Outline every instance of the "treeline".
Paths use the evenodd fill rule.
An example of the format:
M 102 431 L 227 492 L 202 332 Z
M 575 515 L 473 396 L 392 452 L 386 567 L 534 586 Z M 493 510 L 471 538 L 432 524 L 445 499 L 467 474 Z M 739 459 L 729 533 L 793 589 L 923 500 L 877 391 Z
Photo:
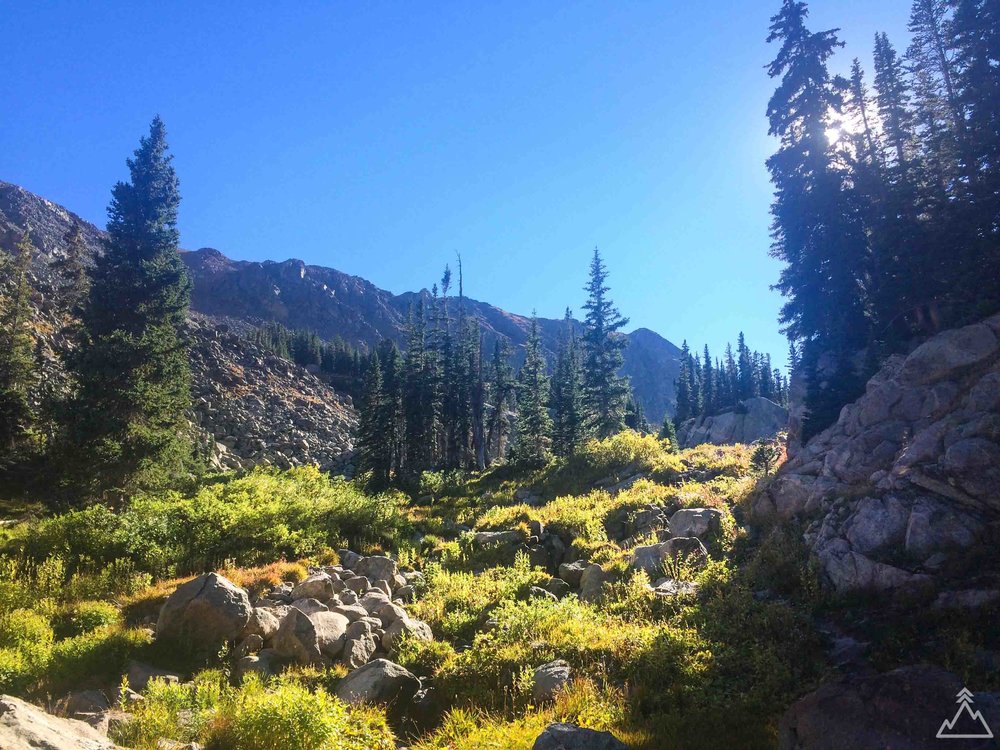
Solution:
M 39 340 L 32 315 L 30 265 L 35 250 L 26 230 L 13 255 L 0 254 L 0 481 L 9 491 L 19 486 L 41 489 L 56 502 L 79 503 L 91 500 L 117 501 L 140 489 L 179 485 L 199 469 L 192 432 L 185 416 L 190 404 L 190 379 L 186 325 L 191 283 L 178 253 L 177 209 L 180 198 L 162 121 L 157 117 L 128 164 L 131 180 L 114 185 L 104 246 L 89 270 L 86 265 L 87 252 L 80 227 L 75 225 L 66 237 L 67 255 L 53 266 L 64 314 L 58 324 L 69 344 L 57 353 L 66 365 L 70 388 L 42 399 L 34 398 L 45 376 L 40 367 Z
M 279 356 L 292 361 L 301 366 L 315 366 L 324 374 L 359 378 L 363 376 L 366 362 L 365 352 L 351 345 L 338 335 L 328 342 L 313 332 L 299 329 L 290 329 L 278 323 L 268 322 L 254 329 L 249 336 L 250 340 Z
M 785 406 L 788 399 L 788 380 L 779 369 L 772 366 L 770 355 L 750 350 L 745 343 L 744 334 L 739 332 L 735 356 L 731 344 L 727 344 L 724 357 L 713 361 L 706 344 L 700 359 L 698 353 L 692 353 L 685 340 L 681 351 L 679 376 L 676 385 L 677 405 L 674 418 L 678 424 L 692 417 L 712 415 L 736 409 L 743 400 L 760 395 Z M 793 367 L 796 358 L 793 346 L 789 365 Z
M 869 81 L 856 59 L 849 79 L 830 75 L 827 62 L 841 45 L 836 29 L 812 33 L 806 26 L 807 6 L 796 0 L 786 0 L 772 20 L 768 41 L 780 46 L 767 72 L 781 81 L 768 106 L 769 132 L 780 140 L 779 149 L 767 162 L 775 188 L 772 255 L 786 263 L 776 286 L 787 299 L 780 316 L 785 332 L 802 353 L 800 366 L 807 385 L 806 438 L 834 420 L 843 404 L 860 394 L 866 378 L 888 353 L 907 349 L 916 340 L 939 329 L 973 321 L 1000 309 L 1000 8 L 994 0 L 915 0 L 910 17 L 911 45 L 900 55 L 885 32 L 874 35 L 874 77 Z
M 588 436 L 607 436 L 627 427 L 648 429 L 627 382 L 619 373 L 627 340 L 620 332 L 627 323 L 609 297 L 606 268 L 596 248 L 591 263 L 583 338 L 578 339 L 569 309 L 552 374 L 543 352 L 537 318 L 532 319 L 522 366 L 515 375 L 509 342 L 501 338 L 486 352 L 479 323 L 467 314 L 459 261 L 457 297 L 449 296 L 453 276 L 446 266 L 439 288 L 410 308 L 404 353 L 392 342 L 383 342 L 369 358 L 361 410 L 358 447 L 361 465 L 376 486 L 413 481 L 424 471 L 446 469 L 481 469 L 508 460 L 530 464 L 542 463 L 552 455 L 569 456 Z

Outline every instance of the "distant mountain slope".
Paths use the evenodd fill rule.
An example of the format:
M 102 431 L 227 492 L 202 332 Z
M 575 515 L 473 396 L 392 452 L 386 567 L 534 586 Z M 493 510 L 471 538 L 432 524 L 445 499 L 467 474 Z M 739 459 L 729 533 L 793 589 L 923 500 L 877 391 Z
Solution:
M 254 262 L 233 260 L 216 249 L 204 248 L 182 254 L 194 280 L 192 306 L 195 311 L 212 317 L 251 322 L 276 321 L 288 327 L 312 330 L 325 339 L 339 336 L 352 343 L 371 346 L 388 337 L 401 343 L 408 309 L 423 291 L 394 295 L 361 278 L 326 267 L 308 265 L 298 260 Z M 674 383 L 679 371 L 679 348 L 649 329 L 638 329 L 628 335 L 629 343 L 622 372 L 630 377 L 636 396 L 651 422 L 659 422 L 668 411 L 672 413 L 675 404 Z M 41 251 L 35 265 L 41 272 L 46 260 L 62 254 L 62 237 L 78 217 L 59 206 L 13 184 L 0 182 L 0 245 L 9 249 L 24 225 L 30 226 L 33 239 Z M 468 312 L 480 321 L 487 348 L 500 336 L 509 340 L 519 358 L 531 319 L 499 309 L 487 303 L 469 299 Z M 562 330 L 562 320 L 540 319 L 542 339 L 551 361 L 554 356 Z M 88 244 L 97 252 L 102 232 L 81 219 Z

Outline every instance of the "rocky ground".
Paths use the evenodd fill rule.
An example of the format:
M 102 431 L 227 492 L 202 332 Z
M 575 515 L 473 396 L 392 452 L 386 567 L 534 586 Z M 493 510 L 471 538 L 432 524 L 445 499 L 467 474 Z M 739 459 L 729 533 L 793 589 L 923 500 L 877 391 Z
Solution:
M 245 469 L 260 465 L 284 468 L 313 463 L 322 470 L 349 476 L 353 474 L 353 441 L 357 425 L 357 415 L 349 396 L 343 396 L 308 371 L 259 347 L 237 333 L 230 325 L 192 314 L 190 323 L 193 384 L 193 421 L 201 431 L 203 443 L 212 465 L 219 469 Z

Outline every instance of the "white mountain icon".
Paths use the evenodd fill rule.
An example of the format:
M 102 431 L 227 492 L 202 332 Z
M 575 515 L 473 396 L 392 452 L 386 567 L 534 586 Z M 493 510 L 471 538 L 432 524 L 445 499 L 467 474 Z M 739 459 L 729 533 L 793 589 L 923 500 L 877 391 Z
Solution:
M 963 687 L 957 695 L 957 701 L 960 705 L 954 717 L 950 720 L 945 720 L 937 732 L 936 738 L 953 739 L 984 739 L 993 738 L 993 733 L 979 710 L 973 710 L 972 704 L 974 700 L 972 692 Z M 964 713 L 966 717 L 961 728 L 956 728 Z

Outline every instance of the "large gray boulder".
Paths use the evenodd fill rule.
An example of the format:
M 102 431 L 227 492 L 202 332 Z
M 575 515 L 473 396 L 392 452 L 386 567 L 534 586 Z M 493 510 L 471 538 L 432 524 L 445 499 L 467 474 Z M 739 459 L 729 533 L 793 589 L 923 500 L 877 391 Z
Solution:
M 252 609 L 247 592 L 213 571 L 200 576 L 178 587 L 162 606 L 156 626 L 156 637 L 161 639 L 184 641 L 197 651 L 217 651 L 224 644 L 238 638 L 250 620 Z
M 293 607 L 288 612 L 273 640 L 273 647 L 282 657 L 292 659 L 302 664 L 325 663 L 330 659 L 339 655 L 344 646 L 349 620 L 341 614 L 328 611 L 315 612 L 308 615 Z
M 721 521 L 722 515 L 720 511 L 714 508 L 683 508 L 676 511 L 669 520 L 669 525 L 671 536 L 676 537 L 696 537 L 701 538 L 710 533 L 718 533 L 721 527 Z
M 937 667 L 921 665 L 900 668 L 884 674 L 850 678 L 827 684 L 801 698 L 789 708 L 779 723 L 779 750 L 842 750 L 846 748 L 891 748 L 895 750 L 933 750 L 950 744 L 972 750 L 996 749 L 993 739 L 965 739 L 951 742 L 936 737 L 944 722 L 952 720 L 958 708 L 955 698 L 964 685 L 957 676 Z M 1000 697 L 996 694 L 976 694 L 971 710 L 978 709 L 994 732 L 1000 725 Z M 964 716 L 958 730 L 974 729 Z
M 396 649 L 403 639 L 410 639 L 424 641 L 434 640 L 430 626 L 425 622 L 405 616 L 394 621 L 385 629 L 385 633 L 382 639 L 382 648 L 389 653 Z
M 685 559 L 694 564 L 702 563 L 707 557 L 707 551 L 701 541 L 695 537 L 676 537 L 660 543 L 640 546 L 635 549 L 630 560 L 630 568 L 644 571 L 652 577 L 659 577 L 665 562 L 671 559 Z
M 0 699 L 0 747 L 4 750 L 116 750 L 116 745 L 83 721 L 52 716 L 35 706 L 12 696 L 2 695 Z
M 537 703 L 550 701 L 554 698 L 557 692 L 569 683 L 573 668 L 564 660 L 558 659 L 538 667 L 534 670 L 532 682 L 532 700 Z
M 583 572 L 581 576 L 580 583 L 579 597 L 581 601 L 590 602 L 592 603 L 597 602 L 602 598 L 605 579 L 605 575 L 602 567 L 598 564 L 590 564 Z
M 401 666 L 385 659 L 377 659 L 350 673 L 337 685 L 336 696 L 347 703 L 374 703 L 401 705 L 409 701 L 420 687 L 420 682 L 414 675 Z
M 538 736 L 531 750 L 628 750 L 627 746 L 616 738 L 610 733 L 593 730 L 566 723 L 555 723 L 550 725 Z
M 293 601 L 301 599 L 311 598 L 321 601 L 325 601 L 333 597 L 335 593 L 332 576 L 324 572 L 321 572 L 310 575 L 294 587 L 290 595 Z
M 397 563 L 390 558 L 385 556 L 368 556 L 357 561 L 354 567 L 354 572 L 358 575 L 368 578 L 371 582 L 381 581 L 394 582 L 395 578 L 398 573 Z

